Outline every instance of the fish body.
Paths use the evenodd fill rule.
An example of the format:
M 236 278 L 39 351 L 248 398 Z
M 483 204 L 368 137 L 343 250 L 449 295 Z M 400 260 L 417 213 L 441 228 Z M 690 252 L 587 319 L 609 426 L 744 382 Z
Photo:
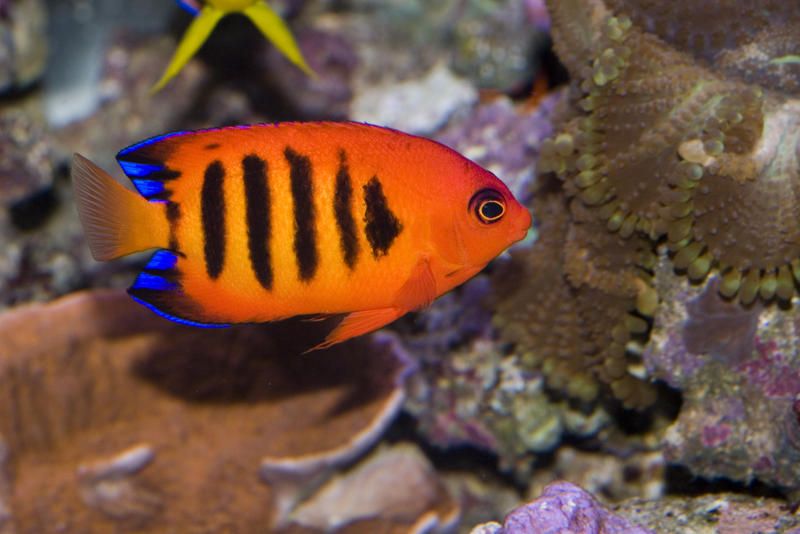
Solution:
M 269 40 L 292 62 L 312 77 L 313 72 L 305 61 L 289 29 L 281 18 L 262 0 L 176 0 L 179 5 L 195 17 L 187 29 L 162 77 L 155 85 L 151 91 L 156 92 L 168 83 L 170 79 L 176 75 L 203 44 L 221 18 L 230 13 L 240 13 L 248 17 Z
M 102 261 L 148 248 L 160 248 L 128 293 L 165 316 L 191 323 L 220 324 L 269 321 L 297 315 L 349 314 L 327 339 L 324 346 L 378 328 L 408 312 L 428 305 L 433 299 L 473 276 L 501 251 L 524 236 L 531 222 L 530 215 L 497 177 L 442 144 L 388 129 L 364 124 L 327 122 L 260 125 L 168 134 L 123 149 L 116 157 L 142 196 L 125 189 L 81 155 L 74 156 L 73 178 L 76 200 L 94 257 Z

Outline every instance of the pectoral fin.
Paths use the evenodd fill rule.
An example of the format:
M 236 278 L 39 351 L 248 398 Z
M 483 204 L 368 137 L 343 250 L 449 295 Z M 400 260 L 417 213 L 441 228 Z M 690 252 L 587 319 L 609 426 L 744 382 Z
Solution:
M 359 311 L 348 314 L 326 338 L 324 342 L 308 350 L 310 351 L 326 348 L 346 340 L 375 330 L 392 322 L 406 313 L 407 310 L 392 307 Z
M 433 274 L 428 256 L 423 256 L 418 261 L 412 271 L 408 279 L 400 289 L 394 299 L 394 305 L 399 308 L 407 310 L 412 310 L 423 309 L 430 305 L 437 296 L 437 290 L 436 281 Z

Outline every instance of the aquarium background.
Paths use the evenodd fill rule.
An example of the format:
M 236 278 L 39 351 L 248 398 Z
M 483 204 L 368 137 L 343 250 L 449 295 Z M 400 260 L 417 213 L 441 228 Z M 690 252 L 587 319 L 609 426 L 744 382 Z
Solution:
M 270 0 L 269 5 L 285 19 L 315 77 L 294 66 L 241 14 L 223 18 L 198 53 L 161 91 L 151 92 L 193 16 L 169 0 L 0 0 L 0 534 L 55 532 L 476 533 L 800 532 L 800 375 L 798 285 L 800 278 L 800 7 L 792 2 L 597 0 L 359 0 Z M 113 156 L 126 146 L 165 132 L 228 125 L 311 120 L 353 120 L 387 126 L 440 141 L 493 172 L 531 209 L 535 223 L 528 236 L 469 282 L 378 332 L 324 350 L 307 353 L 336 323 L 297 319 L 218 330 L 193 328 L 164 320 L 130 299 L 125 292 L 147 260 L 147 253 L 98 264 L 90 255 L 74 206 L 68 173 L 72 154 L 78 151 L 125 182 Z

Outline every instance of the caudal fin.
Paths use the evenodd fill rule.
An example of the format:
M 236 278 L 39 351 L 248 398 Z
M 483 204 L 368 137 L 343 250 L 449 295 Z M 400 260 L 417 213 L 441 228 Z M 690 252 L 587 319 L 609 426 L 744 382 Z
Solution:
M 73 192 L 79 216 L 85 232 L 93 257 L 99 261 L 104 261 L 132 253 L 153 248 L 167 248 L 169 241 L 169 227 L 166 217 L 164 204 L 149 202 L 138 194 L 125 188 L 92 162 L 79 154 L 73 156 L 72 173 Z

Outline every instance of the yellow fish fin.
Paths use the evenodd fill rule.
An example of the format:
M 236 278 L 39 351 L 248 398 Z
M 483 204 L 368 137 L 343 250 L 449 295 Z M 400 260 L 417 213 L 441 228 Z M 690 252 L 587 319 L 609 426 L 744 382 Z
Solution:
M 202 45 L 218 22 L 226 13 L 212 6 L 206 5 L 194 19 L 184 34 L 170 62 L 161 78 L 151 89 L 151 93 L 155 93 L 168 83 L 183 67 Z
M 313 78 L 317 76 L 307 64 L 301 53 L 291 32 L 283 20 L 262 1 L 257 1 L 242 11 L 259 29 L 289 60 L 300 68 L 307 74 Z
M 406 313 L 408 310 L 391 307 L 389 308 L 383 308 L 353 312 L 345 316 L 344 318 L 322 343 L 305 352 L 326 348 L 346 340 L 375 330 L 392 322 Z
M 394 305 L 401 309 L 412 310 L 423 309 L 430 305 L 437 296 L 435 279 L 430 264 L 430 257 L 426 255 L 420 258 L 415 265 L 408 279 L 400 289 L 394 299 Z
M 94 258 L 99 261 L 104 261 L 135 252 L 155 248 L 166 248 L 169 243 L 169 225 L 166 217 L 164 204 L 150 202 L 140 195 L 125 188 L 92 162 L 79 154 L 74 154 L 71 172 L 75 201 L 80 219 L 84 227 L 90 249 Z

